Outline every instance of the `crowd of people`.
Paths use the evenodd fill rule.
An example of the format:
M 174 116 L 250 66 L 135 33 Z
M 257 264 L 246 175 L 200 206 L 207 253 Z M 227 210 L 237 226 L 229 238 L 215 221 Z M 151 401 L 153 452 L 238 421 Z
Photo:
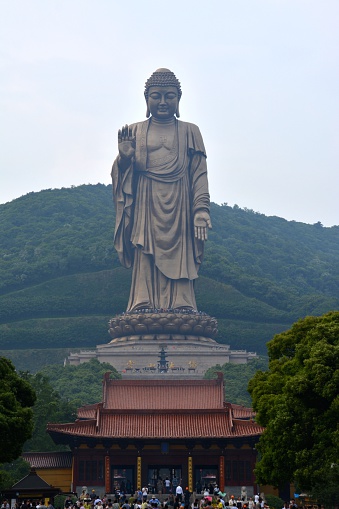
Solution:
M 0 509 L 55 509 L 51 501 L 45 502 L 45 500 L 35 500 L 27 499 L 23 500 L 20 502 L 16 502 L 11 508 L 10 503 L 7 499 L 4 499 L 0 507 Z
M 175 489 L 175 493 L 171 493 L 161 502 L 154 493 L 151 497 L 148 493 L 148 488 L 144 488 L 136 493 L 136 496 L 130 497 L 117 490 L 113 499 L 105 496 L 101 498 L 96 495 L 94 491 L 90 494 L 86 493 L 77 498 L 69 496 L 65 499 L 64 507 L 57 507 L 56 509 L 227 509 L 270 509 L 263 499 L 258 493 L 252 497 L 236 497 L 232 495 L 228 498 L 226 493 L 214 490 L 212 495 L 207 488 L 203 493 L 201 497 L 192 499 L 192 495 L 187 486 L 184 490 L 179 483 Z M 29 500 L 25 500 L 20 503 L 16 503 L 14 507 L 10 507 L 10 501 L 3 499 L 0 509 L 55 509 L 51 501 L 47 503 L 43 500 L 39 501 Z M 319 505 L 315 505 L 299 508 L 294 499 L 289 502 L 286 502 L 281 509 L 324 509 L 324 506 Z
M 132 315 L 140 313 L 143 314 L 151 314 L 149 313 L 156 314 L 163 313 L 191 315 L 202 316 L 207 316 L 209 315 L 205 312 L 188 308 L 181 308 L 177 309 L 169 308 L 141 308 L 136 311 L 135 310 L 131 311 L 125 311 L 121 312 L 118 316 L 123 315 Z
M 166 492 L 165 497 L 154 494 L 150 495 L 147 486 L 140 490 L 133 496 L 129 496 L 117 489 L 113 499 L 105 496 L 101 498 L 93 494 L 84 493 L 74 502 L 69 496 L 65 502 L 64 509 L 225 509 L 226 507 L 232 509 L 269 509 L 268 507 L 259 495 L 249 499 L 242 497 L 235 498 L 232 494 L 229 499 L 226 493 L 222 493 L 217 486 L 212 492 L 208 488 L 201 493 L 198 498 L 193 498 L 193 494 L 188 487 L 183 488 L 179 482 L 173 489 L 173 485 L 165 480 L 164 485 Z

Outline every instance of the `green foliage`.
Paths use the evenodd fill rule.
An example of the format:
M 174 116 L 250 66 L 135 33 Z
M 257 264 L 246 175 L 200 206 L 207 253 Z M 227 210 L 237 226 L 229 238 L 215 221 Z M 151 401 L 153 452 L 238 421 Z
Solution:
M 21 373 L 21 377 L 29 382 L 36 392 L 37 399 L 33 408 L 34 421 L 33 437 L 24 444 L 24 451 L 47 451 L 64 450 L 68 448 L 62 445 L 56 446 L 46 431 L 47 423 L 52 422 L 73 422 L 76 416 L 76 411 L 79 406 L 100 402 L 102 398 L 102 386 L 103 376 L 107 371 L 111 372 L 111 378 L 121 378 L 120 374 L 109 363 L 101 363 L 94 358 L 88 362 L 77 366 L 68 366 L 53 365 L 46 367 L 40 372 L 33 374 L 26 372 Z
M 117 259 L 112 242 L 114 219 L 111 193 L 108 186 L 99 184 L 58 190 L 46 190 L 39 193 L 31 193 L 4 205 L 0 205 L 0 290 L 7 291 L 34 285 L 46 280 L 68 274 L 111 268 L 113 261 Z
M 5 295 L 0 296 L 0 323 L 7 323 L 35 318 L 61 318 L 67 316 L 96 315 L 111 315 L 120 311 L 124 308 L 129 295 L 130 279 L 130 272 L 120 267 L 115 270 L 76 274 L 52 280 Z
M 25 452 L 30 451 L 44 451 L 65 450 L 65 446 L 56 446 L 46 431 L 47 422 L 70 422 L 74 421 L 76 414 L 76 405 L 61 398 L 59 394 L 49 381 L 48 377 L 40 373 L 34 375 L 28 372 L 25 372 L 20 374 L 23 379 L 28 381 L 34 389 L 37 395 L 37 399 L 33 408 L 34 418 L 34 428 L 32 438 L 27 441 L 24 446 Z
M 252 406 L 251 399 L 247 390 L 248 382 L 258 370 L 267 369 L 268 363 L 266 358 L 256 358 L 258 359 L 253 359 L 246 364 L 236 364 L 228 363 L 221 366 L 219 365 L 216 366 L 207 370 L 205 374 L 205 378 L 210 379 L 216 379 L 216 372 L 222 372 L 224 377 L 225 395 L 225 399 L 233 403 L 250 407 Z
M 235 320 L 218 318 L 218 327 L 219 331 L 217 339 L 220 343 L 230 345 L 232 349 L 242 349 L 262 355 L 267 356 L 267 351 L 266 344 L 275 334 L 283 331 L 288 328 L 287 324 L 279 323 L 270 323 L 254 322 L 242 320 Z
M 3 350 L 16 348 L 21 349 L 26 349 L 29 345 L 33 348 L 70 347 L 76 348 L 83 347 L 94 347 L 100 343 L 106 343 L 111 339 L 108 333 L 108 327 L 109 315 L 103 316 L 94 316 L 55 318 L 36 319 L 14 322 L 0 326 L 0 344 Z
M 66 498 L 67 500 L 67 495 L 56 495 L 54 498 L 54 507 L 57 508 L 63 508 L 65 503 Z M 71 500 L 73 504 L 75 504 L 77 500 L 77 497 L 73 496 L 71 496 Z
M 1 465 L 0 470 L 0 491 L 6 490 L 10 488 L 17 482 L 27 475 L 30 470 L 30 465 L 20 456 L 19 458 L 10 463 L 5 463 Z
M 7 359 L 1 356 L 0 361 L 0 463 L 11 462 L 20 456 L 24 442 L 31 436 L 33 427 L 32 411 L 32 407 L 35 401 L 35 395 L 34 391 L 28 382 L 23 380 L 18 376 L 12 363 Z
M 42 370 L 42 373 L 48 377 L 55 390 L 60 394 L 61 398 L 66 400 L 77 407 L 86 404 L 92 404 L 102 401 L 102 383 L 104 374 L 109 371 L 111 372 L 110 377 L 114 379 L 122 378 L 121 376 L 111 364 L 107 363 L 100 363 L 96 358 L 77 366 L 68 365 L 61 367 L 56 365 L 47 367 Z
M 269 371 L 258 371 L 249 384 L 249 388 L 258 422 L 266 428 L 257 446 L 260 454 L 260 460 L 256 468 L 257 483 L 272 484 L 277 486 L 284 482 L 296 481 L 302 490 L 310 492 L 316 486 L 326 489 L 326 480 L 330 471 L 335 483 L 339 484 L 339 470 L 331 469 L 331 465 L 336 465 L 339 451 L 339 312 L 332 312 L 319 317 L 309 317 L 299 321 L 288 331 L 275 336 L 268 345 L 269 359 Z
M 265 494 L 265 501 L 269 507 L 271 509 L 282 509 L 284 506 L 284 501 L 280 498 L 274 495 L 267 494 L 266 496 Z
M 337 463 L 335 464 L 331 464 L 331 466 L 325 473 L 325 477 L 316 481 L 312 488 L 310 493 L 313 500 L 317 500 L 321 502 L 326 508 L 330 508 L 334 509 L 338 507 L 339 503 L 338 479 L 339 477 L 339 464 Z
M 248 321 L 256 323 L 261 323 L 264 321 L 271 323 L 283 322 L 290 323 L 290 317 L 288 313 L 284 312 L 254 298 L 248 297 L 229 285 L 223 284 L 203 276 L 197 280 L 195 287 L 198 307 L 206 311 L 217 318 L 242 320 L 245 316 Z
M 336 307 L 334 301 L 338 304 L 339 276 L 339 246 L 338 242 L 339 227 L 325 228 L 289 221 L 276 217 L 267 217 L 247 209 L 243 210 L 238 207 L 218 206 L 212 203 L 211 210 L 213 223 L 202 272 L 215 280 L 231 285 L 244 294 L 258 299 L 280 309 L 292 312 L 303 306 L 306 313 L 317 314 Z M 335 299 L 330 305 L 331 298 Z
M 32 374 L 42 370 L 46 366 L 54 364 L 63 365 L 71 350 L 73 353 L 77 349 L 61 348 L 53 348 L 54 349 L 7 350 L 0 351 L 0 357 L 6 355 L 6 357 L 10 359 L 16 367 L 17 372 L 29 370 Z

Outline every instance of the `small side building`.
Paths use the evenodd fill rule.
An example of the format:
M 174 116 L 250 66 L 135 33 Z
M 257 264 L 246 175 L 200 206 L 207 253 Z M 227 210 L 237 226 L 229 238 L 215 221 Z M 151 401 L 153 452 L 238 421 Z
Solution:
M 72 452 L 72 491 L 80 493 L 84 485 L 99 495 L 114 493 L 117 488 L 130 493 L 146 485 L 151 493 L 164 492 L 163 481 L 170 478 L 172 488 L 178 483 L 189 487 L 190 491 L 200 492 L 204 487 L 215 483 L 225 492 L 240 495 L 241 487 L 245 485 L 249 496 L 257 490 L 253 473 L 256 460 L 255 445 L 263 431 L 262 427 L 255 423 L 252 409 L 232 404 L 224 400 L 224 387 L 222 374 L 215 380 L 171 379 L 111 380 L 108 372 L 103 380 L 103 401 L 96 404 L 79 408 L 76 422 L 61 424 L 48 424 L 48 431 L 56 444 L 68 444 Z
M 53 500 L 56 495 L 60 493 L 61 490 L 57 487 L 51 485 L 42 478 L 38 474 L 34 468 L 31 469 L 30 473 L 12 486 L 11 489 L 4 490 L 2 494 L 6 498 L 11 501 L 11 507 L 14 507 L 14 504 L 22 502 L 26 499 L 37 500 L 37 501 L 44 500 Z
M 23 453 L 22 455 L 23 459 L 29 463 L 32 469 L 34 469 L 45 482 L 51 485 L 56 486 L 63 492 L 67 493 L 71 491 L 72 479 L 72 461 L 73 455 L 71 451 L 66 451 L 62 452 L 41 452 Z

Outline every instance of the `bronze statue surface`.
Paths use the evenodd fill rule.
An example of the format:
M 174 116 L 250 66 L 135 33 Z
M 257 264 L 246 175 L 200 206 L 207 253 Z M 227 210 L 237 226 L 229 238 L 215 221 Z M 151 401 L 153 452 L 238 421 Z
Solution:
M 123 267 L 133 267 L 131 288 L 127 311 L 133 313 L 142 310 L 197 310 L 193 286 L 202 260 L 204 243 L 211 224 L 209 212 L 210 202 L 208 188 L 205 146 L 199 129 L 196 125 L 178 120 L 181 91 L 180 83 L 172 72 L 167 69 L 157 69 L 145 84 L 145 96 L 147 107 L 147 120 L 124 126 L 118 133 L 119 154 L 114 162 L 112 170 L 113 192 L 116 214 L 116 221 L 114 243 Z

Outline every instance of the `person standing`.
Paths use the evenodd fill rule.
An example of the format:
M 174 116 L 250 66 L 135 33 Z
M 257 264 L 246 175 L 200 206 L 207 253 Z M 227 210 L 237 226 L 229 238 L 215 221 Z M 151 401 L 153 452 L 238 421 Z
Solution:
M 149 504 L 153 507 L 159 507 L 160 503 L 159 499 L 154 496 L 156 495 L 152 495 L 151 499 L 149 500 Z
M 183 490 L 180 484 L 178 484 L 178 486 L 176 488 L 176 495 L 179 501 L 182 502 L 183 492 Z
M 131 507 L 128 501 L 125 501 L 123 505 L 122 504 L 121 509 L 131 509 Z
M 67 497 L 64 503 L 64 509 L 69 509 L 73 504 L 70 496 L 67 496 Z
M 143 487 L 142 490 L 142 500 L 143 502 L 147 501 L 148 492 L 148 488 L 147 487 Z
M 176 489 L 179 483 L 178 479 L 177 478 L 175 474 L 174 477 L 172 479 L 172 489 L 174 496 L 176 493 Z
M 163 490 L 163 482 L 161 478 L 159 477 L 157 481 L 156 488 L 157 486 L 157 492 L 158 494 L 162 494 Z
M 185 506 L 188 506 L 190 502 L 190 500 L 191 492 L 190 492 L 188 487 L 186 487 L 184 493 L 184 500 Z
M 164 482 L 165 486 L 166 494 L 170 494 L 171 482 L 167 476 Z

